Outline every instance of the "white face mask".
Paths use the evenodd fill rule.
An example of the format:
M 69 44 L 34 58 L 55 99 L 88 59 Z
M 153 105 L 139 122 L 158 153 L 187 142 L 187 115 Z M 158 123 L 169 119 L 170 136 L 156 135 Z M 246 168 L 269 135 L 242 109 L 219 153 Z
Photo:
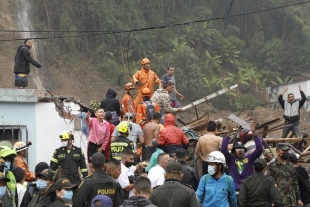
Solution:
M 63 147 L 67 147 L 68 145 L 68 141 L 63 141 L 61 142 L 62 146 Z

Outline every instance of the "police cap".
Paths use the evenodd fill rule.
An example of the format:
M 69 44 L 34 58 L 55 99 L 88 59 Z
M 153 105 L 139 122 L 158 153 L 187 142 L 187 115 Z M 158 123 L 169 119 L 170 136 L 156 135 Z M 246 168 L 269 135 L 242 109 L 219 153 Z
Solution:
M 105 157 L 102 153 L 98 152 L 97 152 L 93 154 L 91 158 L 91 163 L 94 164 L 104 164 L 105 162 Z
M 71 189 L 75 187 L 76 187 L 76 185 L 71 183 L 70 182 L 67 178 L 63 178 L 58 180 L 57 180 L 54 185 L 53 188 L 55 190 L 67 189 Z
M 182 167 L 180 163 L 178 162 L 169 162 L 166 168 L 166 172 L 176 174 L 181 174 L 182 172 Z
M 49 168 L 47 169 L 45 169 L 40 173 L 35 176 L 40 178 L 42 176 L 50 180 L 54 180 L 55 178 L 54 179 L 55 175 L 55 172 Z
M 260 164 L 263 168 L 267 167 L 267 161 L 265 159 L 261 158 L 257 158 L 254 162 L 254 166 L 256 164 Z

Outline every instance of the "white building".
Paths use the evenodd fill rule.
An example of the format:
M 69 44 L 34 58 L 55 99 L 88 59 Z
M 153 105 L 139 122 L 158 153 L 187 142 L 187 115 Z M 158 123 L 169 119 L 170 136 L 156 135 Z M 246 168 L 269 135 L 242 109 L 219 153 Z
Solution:
M 288 87 L 288 91 L 283 95 L 283 99 L 286 100 L 289 93 L 293 93 L 296 100 L 297 99 L 301 99 L 301 97 L 298 86 L 300 85 L 302 90 L 305 94 L 307 98 L 307 100 L 303 107 L 308 111 L 306 112 L 310 111 L 310 80 L 307 80 L 303 81 L 298 81 L 290 83 L 273 86 L 267 87 L 267 101 L 271 103 L 274 102 L 278 102 L 278 96 L 283 92 L 285 87 Z
M 64 118 L 64 114 L 69 111 L 75 113 L 79 113 L 80 106 L 75 99 L 54 97 L 47 93 L 46 92 L 34 89 L 0 89 L 0 141 L 6 140 L 14 143 L 19 140 L 26 142 L 31 140 L 33 144 L 29 147 L 28 154 L 28 164 L 31 171 L 33 171 L 37 163 L 42 162 L 47 162 L 49 165 L 52 156 L 56 148 L 60 147 L 60 142 L 59 135 L 65 131 L 73 131 L 75 138 L 74 145 L 81 147 L 84 152 L 84 155 L 86 155 L 87 140 L 80 130 L 81 120 L 76 118 L 74 122 Z

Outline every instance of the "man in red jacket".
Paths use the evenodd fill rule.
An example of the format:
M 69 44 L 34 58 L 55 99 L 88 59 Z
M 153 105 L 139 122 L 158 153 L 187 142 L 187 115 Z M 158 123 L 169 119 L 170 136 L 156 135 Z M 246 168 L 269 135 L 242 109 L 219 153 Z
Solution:
M 187 149 L 189 144 L 189 141 L 182 130 L 179 128 L 175 126 L 175 118 L 173 114 L 166 114 L 164 120 L 164 124 L 165 128 L 162 130 L 160 132 L 158 140 L 158 145 L 164 147 L 164 151 L 169 154 L 169 155 L 174 157 L 176 150 L 180 148 L 184 148 Z

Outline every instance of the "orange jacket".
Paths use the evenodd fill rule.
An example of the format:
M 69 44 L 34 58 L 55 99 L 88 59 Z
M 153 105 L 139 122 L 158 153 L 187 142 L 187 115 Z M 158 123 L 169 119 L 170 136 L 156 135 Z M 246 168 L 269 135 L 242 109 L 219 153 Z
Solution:
M 122 105 L 121 103 L 122 111 L 122 117 L 124 117 L 125 113 L 128 112 L 135 114 L 136 114 L 136 109 L 133 98 L 127 93 L 123 96 L 122 101 Z
M 136 107 L 142 100 L 143 102 L 142 89 L 147 88 L 149 88 L 151 92 L 150 97 L 153 95 L 154 91 L 154 84 L 160 85 L 161 82 L 156 73 L 149 69 L 150 70 L 143 69 L 142 67 L 142 69 L 136 72 L 132 77 L 135 84 L 139 81 L 143 84 L 140 86 L 138 86 L 137 93 L 137 95 L 134 101 Z
M 36 177 L 34 173 L 29 171 L 29 169 L 27 165 L 24 160 L 24 159 L 21 155 L 17 155 L 14 159 L 14 168 L 19 167 L 25 170 L 26 175 L 25 176 L 25 181 L 28 182 L 32 182 L 36 180 Z
M 146 104 L 145 102 L 141 102 L 138 104 L 136 116 L 136 123 L 139 124 L 144 120 L 148 119 L 147 118 L 146 110 L 147 104 L 150 104 L 150 101 L 146 101 Z M 160 112 L 159 107 L 157 103 L 154 103 L 152 102 L 153 107 L 154 105 L 155 111 L 159 113 Z
M 165 128 L 160 131 L 158 140 L 158 144 L 161 145 L 167 146 L 168 145 L 181 145 L 188 144 L 189 142 L 189 141 L 182 130 L 179 128 L 175 126 L 175 119 L 173 115 L 171 114 L 166 114 L 164 120 L 164 124 Z

